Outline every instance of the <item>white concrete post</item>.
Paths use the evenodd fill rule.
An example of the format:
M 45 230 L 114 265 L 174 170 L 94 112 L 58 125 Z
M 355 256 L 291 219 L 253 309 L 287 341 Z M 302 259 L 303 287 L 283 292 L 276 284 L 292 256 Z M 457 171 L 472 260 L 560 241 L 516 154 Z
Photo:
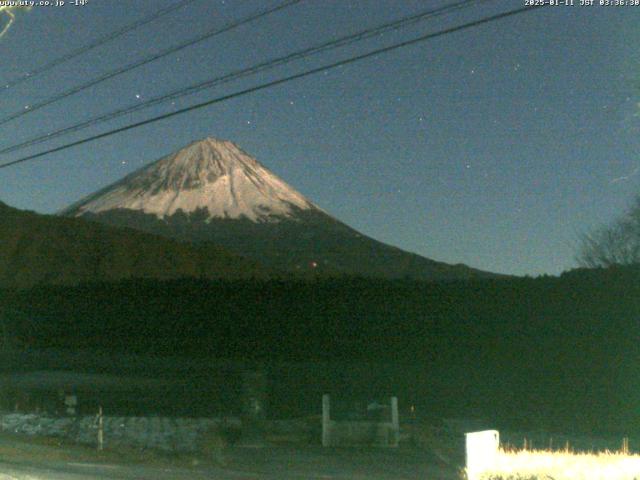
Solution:
M 479 479 L 483 472 L 490 470 L 495 464 L 499 450 L 499 432 L 495 430 L 489 430 L 485 431 L 475 432 L 465 434 L 466 440 L 466 469 L 468 480 L 474 480 Z
M 104 428 L 103 411 L 102 406 L 99 406 L 98 417 L 98 450 L 101 451 L 103 450 L 104 440 Z
M 391 415 L 392 431 L 392 435 L 391 446 L 398 446 L 399 442 L 400 430 L 399 424 L 398 401 L 397 397 L 393 396 L 395 397 L 391 397 Z
M 322 443 L 323 447 L 327 447 L 331 445 L 330 419 L 330 397 L 327 393 L 322 396 Z

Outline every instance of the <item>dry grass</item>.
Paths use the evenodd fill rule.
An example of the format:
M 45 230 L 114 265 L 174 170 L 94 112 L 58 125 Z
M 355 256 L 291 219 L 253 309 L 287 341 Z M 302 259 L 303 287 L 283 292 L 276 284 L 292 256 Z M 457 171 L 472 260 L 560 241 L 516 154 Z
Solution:
M 555 451 L 532 450 L 509 451 L 501 449 L 498 454 L 493 469 L 475 477 L 479 480 L 640 480 L 640 455 L 632 455 L 612 452 L 590 453 L 578 453 Z

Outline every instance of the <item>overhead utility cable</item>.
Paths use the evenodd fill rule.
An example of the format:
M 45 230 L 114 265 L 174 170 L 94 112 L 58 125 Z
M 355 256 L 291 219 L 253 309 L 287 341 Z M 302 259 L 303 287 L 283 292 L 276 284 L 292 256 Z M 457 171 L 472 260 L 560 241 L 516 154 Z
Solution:
M 387 32 L 401 29 L 430 18 L 474 5 L 494 0 L 465 0 L 448 6 L 420 12 L 401 19 L 332 40 L 319 45 L 297 51 L 287 55 L 266 61 L 254 66 L 239 70 L 184 88 L 179 89 L 115 111 L 97 116 L 87 120 L 46 134 L 33 137 L 20 143 L 5 147 L 0 149 L 0 154 L 10 153 L 106 122 L 165 102 L 189 95 L 257 73 L 275 68 L 297 60 L 304 59 L 314 55 L 350 45 Z
M 242 19 L 230 23 L 220 28 L 208 32 L 195 38 L 175 46 L 166 49 L 160 52 L 119 68 L 87 82 L 71 88 L 63 92 L 54 95 L 34 104 L 27 105 L 24 110 L 21 110 L 0 119 L 0 125 L 3 125 L 11 121 L 33 112 L 95 86 L 107 80 L 111 79 L 145 65 L 221 34 L 229 31 L 246 24 L 254 21 L 303 1 L 301 0 L 285 0 L 276 6 L 250 15 Z
M 175 111 L 95 135 L 35 154 L 31 155 L 0 165 L 0 169 L 39 158 L 68 149 L 150 124 L 232 99 L 287 83 L 295 80 L 340 67 L 419 43 L 456 32 L 473 28 L 505 18 L 533 11 L 543 7 L 543 5 L 537 6 L 525 7 L 494 15 L 453 27 L 381 48 L 375 50 L 298 73 L 222 96 Z
M 99 38 L 89 43 L 52 60 L 49 62 L 36 68 L 13 80 L 5 83 L 2 87 L 5 90 L 24 82 L 33 79 L 50 70 L 92 50 L 108 43 L 124 35 L 190 4 L 198 0 L 184 0 L 157 11 L 150 15 Z

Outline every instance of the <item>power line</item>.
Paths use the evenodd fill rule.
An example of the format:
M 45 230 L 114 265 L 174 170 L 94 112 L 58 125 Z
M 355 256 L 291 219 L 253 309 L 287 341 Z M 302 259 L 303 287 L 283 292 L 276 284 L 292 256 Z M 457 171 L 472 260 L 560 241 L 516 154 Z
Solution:
M 199 109 L 218 103 L 259 91 L 312 75 L 396 50 L 402 48 L 413 45 L 438 37 L 468 29 L 502 19 L 538 9 L 542 6 L 529 6 L 494 15 L 453 27 L 381 48 L 372 51 L 318 67 L 242 90 L 187 107 L 177 111 L 161 115 L 76 141 L 35 154 L 31 155 L 0 165 L 0 169 L 5 168 L 77 146 L 114 135 Z
M 275 6 L 258 12 L 220 28 L 209 31 L 199 36 L 175 46 L 167 48 L 156 54 L 144 58 L 140 60 L 119 68 L 87 82 L 76 86 L 32 105 L 27 105 L 24 110 L 19 111 L 0 119 L 0 125 L 3 125 L 11 121 L 28 114 L 97 85 L 107 80 L 111 79 L 159 59 L 163 58 L 208 39 L 226 32 L 301 2 L 303 0 L 286 0 Z
M 163 9 L 161 9 L 150 15 L 99 38 L 87 44 L 57 58 L 33 70 L 14 80 L 7 82 L 2 88 L 8 89 L 19 84 L 32 79 L 56 67 L 90 51 L 114 40 L 124 35 L 190 4 L 198 0 L 183 0 L 179 2 Z
M 474 4 L 486 2 L 493 0 L 464 0 L 457 3 L 434 9 L 423 11 L 385 24 L 331 40 L 319 45 L 297 51 L 287 55 L 266 61 L 251 67 L 235 71 L 225 75 L 212 79 L 153 98 L 142 103 L 138 103 L 85 121 L 65 128 L 29 139 L 17 144 L 0 149 L 0 155 L 12 152 L 99 124 L 164 102 L 182 97 L 250 75 L 277 67 L 313 55 L 349 45 L 387 32 L 397 30 L 430 18 L 468 7 Z

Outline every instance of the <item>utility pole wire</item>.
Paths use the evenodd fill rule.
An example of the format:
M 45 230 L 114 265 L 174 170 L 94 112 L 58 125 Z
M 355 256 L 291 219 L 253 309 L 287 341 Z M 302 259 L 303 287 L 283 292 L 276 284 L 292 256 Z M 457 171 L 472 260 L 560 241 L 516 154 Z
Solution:
M 184 88 L 179 89 L 115 111 L 97 116 L 83 122 L 76 124 L 42 135 L 37 136 L 14 145 L 0 148 L 0 154 L 10 153 L 34 145 L 111 120 L 136 112 L 167 101 L 196 93 L 203 90 L 217 86 L 263 71 L 269 70 L 288 63 L 349 45 L 390 31 L 394 31 L 433 17 L 445 14 L 471 6 L 478 3 L 485 3 L 492 0 L 464 0 L 457 3 L 435 9 L 424 11 L 390 22 L 355 33 L 337 38 L 316 46 L 299 50 L 290 54 L 263 62 L 257 65 L 240 70 Z
M 133 31 L 156 20 L 190 4 L 198 0 L 183 0 L 175 4 L 171 5 L 137 21 L 125 26 L 120 29 L 110 33 L 53 60 L 41 66 L 34 69 L 20 77 L 8 82 L 2 86 L 5 90 L 34 78 L 52 69 L 77 57 L 114 40 L 129 32 Z
M 76 141 L 35 154 L 31 155 L 0 165 L 1 169 L 32 160 L 77 146 L 124 132 L 218 103 L 283 84 L 318 73 L 350 64 L 362 60 L 373 57 L 435 38 L 456 32 L 469 29 L 498 20 L 542 8 L 541 4 L 540 6 L 525 7 L 494 15 L 412 39 L 366 53 L 328 64 L 299 73 L 219 97 L 172 112 L 158 116 Z
M 144 58 L 140 60 L 119 68 L 87 82 L 76 86 L 34 104 L 27 105 L 25 109 L 14 113 L 0 119 L 0 125 L 3 125 L 11 121 L 33 112 L 95 86 L 103 82 L 170 55 L 208 39 L 226 32 L 301 2 L 302 0 L 286 0 L 275 6 L 258 12 L 237 21 L 232 22 L 220 28 L 209 31 L 199 36 L 180 44 L 166 49 L 156 54 Z

